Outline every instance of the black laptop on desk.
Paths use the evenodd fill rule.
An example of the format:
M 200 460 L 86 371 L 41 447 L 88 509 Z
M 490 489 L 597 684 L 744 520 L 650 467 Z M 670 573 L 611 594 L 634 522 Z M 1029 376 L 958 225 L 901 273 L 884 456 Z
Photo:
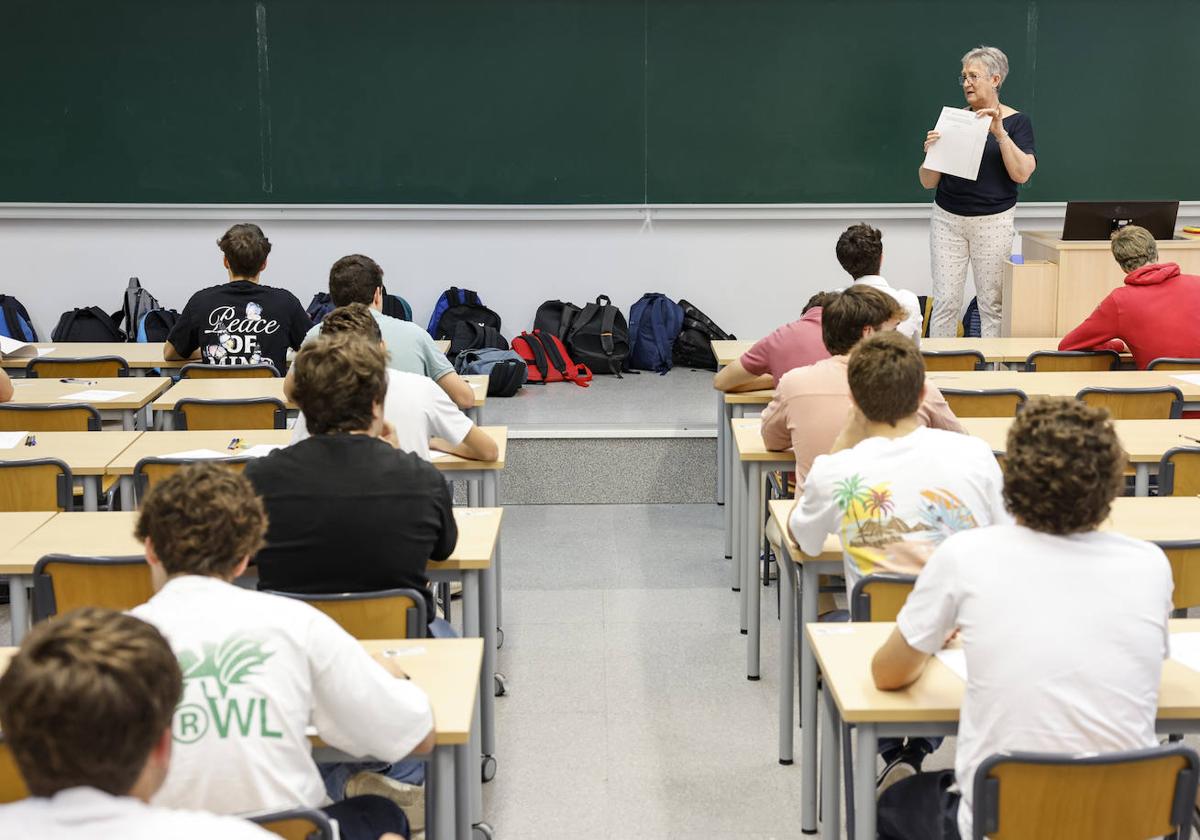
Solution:
M 1125 202 L 1068 202 L 1061 240 L 1073 241 L 1108 240 L 1119 229 L 1131 224 L 1146 228 L 1156 240 L 1173 240 L 1179 205 L 1179 201 L 1129 201 Z

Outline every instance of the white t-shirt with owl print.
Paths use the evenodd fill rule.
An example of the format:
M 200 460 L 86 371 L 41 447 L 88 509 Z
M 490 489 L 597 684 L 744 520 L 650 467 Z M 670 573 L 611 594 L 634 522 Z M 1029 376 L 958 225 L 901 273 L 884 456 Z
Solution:
M 817 557 L 828 534 L 838 533 L 841 538 L 848 595 L 859 578 L 877 572 L 916 575 L 937 546 L 953 533 L 972 528 L 1012 522 L 1002 499 L 1003 476 L 991 448 L 980 438 L 922 426 L 901 438 L 870 437 L 852 448 L 816 458 L 789 523 L 793 536 L 804 553 Z
M 263 285 L 247 280 L 235 280 L 199 291 L 192 295 L 167 339 L 181 357 L 188 358 L 199 348 L 201 361 L 208 364 L 227 365 L 272 364 L 282 376 L 286 369 L 286 356 L 289 349 L 298 349 L 312 324 L 299 300 L 288 290 Z

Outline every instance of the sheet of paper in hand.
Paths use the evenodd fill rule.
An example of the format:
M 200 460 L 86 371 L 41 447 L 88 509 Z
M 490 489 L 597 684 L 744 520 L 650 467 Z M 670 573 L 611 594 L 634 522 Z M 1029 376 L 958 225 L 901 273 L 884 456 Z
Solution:
M 943 107 L 934 130 L 940 133 L 939 139 L 930 147 L 923 164 L 924 168 L 974 181 L 977 177 L 990 124 L 989 119 L 979 117 L 972 111 L 959 108 Z

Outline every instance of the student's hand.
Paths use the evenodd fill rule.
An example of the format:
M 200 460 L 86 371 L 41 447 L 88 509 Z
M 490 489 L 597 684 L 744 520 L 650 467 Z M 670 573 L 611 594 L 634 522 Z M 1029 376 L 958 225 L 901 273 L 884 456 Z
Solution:
M 400 667 L 396 659 L 388 656 L 381 650 L 372 654 L 372 658 L 379 663 L 393 676 L 400 679 L 410 679 L 409 675 Z
M 398 450 L 400 448 L 397 433 L 395 427 L 388 421 L 384 419 L 381 426 L 379 438 L 385 441 Z
M 923 152 L 927 153 L 931 147 L 940 137 L 940 133 L 935 130 L 929 130 L 927 133 L 923 148 Z
M 403 840 L 403 836 L 393 833 L 389 832 L 380 836 L 379 840 Z

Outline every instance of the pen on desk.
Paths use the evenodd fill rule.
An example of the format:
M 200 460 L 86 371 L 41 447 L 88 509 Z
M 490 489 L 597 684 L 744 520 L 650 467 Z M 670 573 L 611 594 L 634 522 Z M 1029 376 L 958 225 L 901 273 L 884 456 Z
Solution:
M 241 443 L 241 439 L 236 437 L 230 440 L 230 442 L 227 449 L 231 450 L 235 450 L 239 448 Z
M 1193 437 L 1179 433 L 1179 437 L 1183 438 L 1183 439 L 1191 441 L 1195 443 L 1200 443 L 1200 438 Z
M 25 446 L 36 446 L 37 444 L 36 436 L 31 433 L 26 437 Z
M 62 378 L 59 382 L 69 384 L 77 384 L 94 385 L 98 383 L 93 380 L 86 380 L 75 378 Z

